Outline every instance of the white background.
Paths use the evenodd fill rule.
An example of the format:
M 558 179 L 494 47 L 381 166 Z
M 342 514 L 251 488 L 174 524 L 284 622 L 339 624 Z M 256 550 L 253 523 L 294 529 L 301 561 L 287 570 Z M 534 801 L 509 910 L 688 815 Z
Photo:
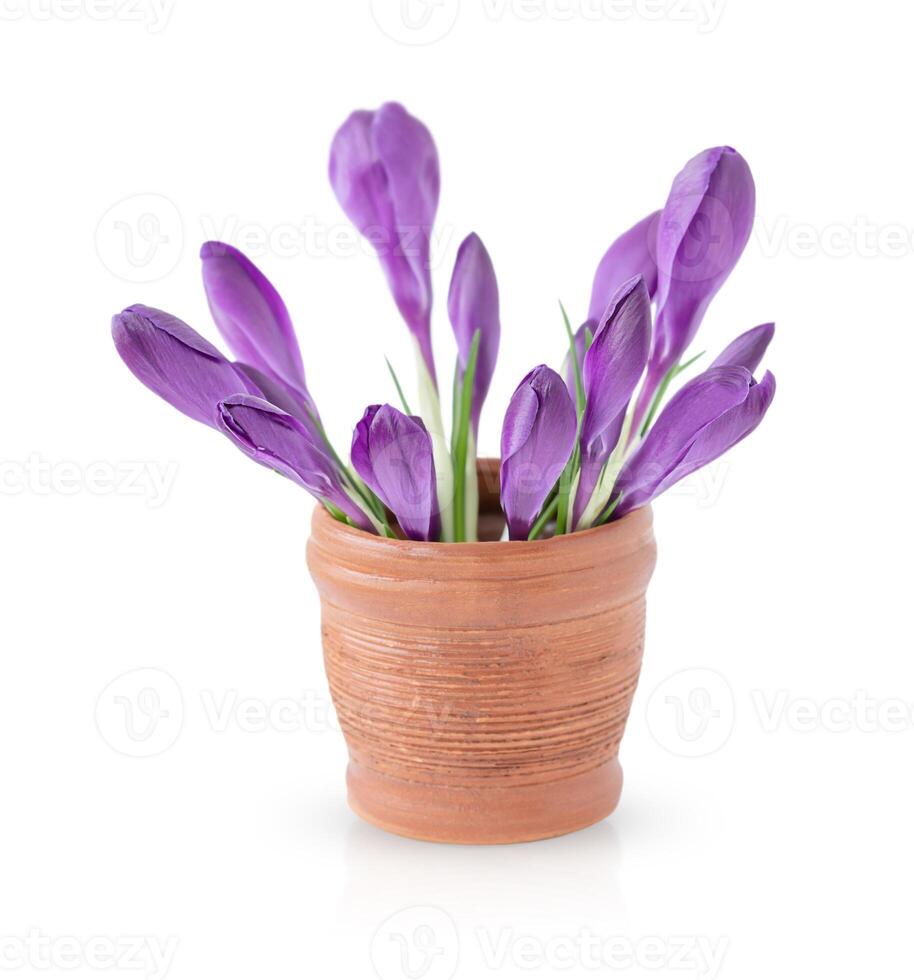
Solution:
M 3 0 L 0 33 L 3 133 L 0 568 L 3 633 L 0 703 L 0 975 L 163 977 L 149 959 L 125 959 L 130 939 L 167 953 L 169 977 L 462 978 L 595 975 L 752 978 L 897 977 L 910 968 L 912 763 L 909 466 L 914 151 L 909 130 L 911 13 L 902 3 L 652 0 L 444 0 L 407 26 L 397 1 L 177 0 L 162 10 L 146 0 Z M 142 389 L 117 358 L 108 333 L 111 314 L 138 300 L 174 312 L 215 340 L 200 283 L 197 246 L 216 236 L 246 248 L 282 292 L 295 318 L 312 392 L 340 445 L 368 402 L 394 399 L 382 355 L 410 376 L 409 345 L 375 260 L 350 232 L 325 178 L 329 140 L 349 110 L 399 98 L 431 127 L 440 148 L 443 181 L 435 262 L 438 369 L 448 377 L 454 355 L 442 301 L 458 241 L 473 229 L 486 241 L 502 292 L 503 352 L 483 423 L 482 450 L 494 452 L 507 397 L 530 366 L 562 357 L 558 297 L 581 318 L 597 260 L 614 236 L 663 202 L 674 172 L 702 147 L 733 144 L 752 165 L 758 188 L 756 229 L 741 264 L 712 305 L 694 349 L 715 353 L 738 332 L 772 318 L 779 329 L 767 359 L 780 387 L 766 423 L 701 482 L 655 506 L 659 562 L 651 588 L 644 673 L 621 752 L 627 785 L 611 819 L 566 839 L 507 848 L 458 848 L 402 841 L 360 823 L 345 807 L 343 738 L 327 718 L 316 595 L 304 564 L 311 500 Z M 127 479 L 136 468 L 165 480 L 164 491 Z

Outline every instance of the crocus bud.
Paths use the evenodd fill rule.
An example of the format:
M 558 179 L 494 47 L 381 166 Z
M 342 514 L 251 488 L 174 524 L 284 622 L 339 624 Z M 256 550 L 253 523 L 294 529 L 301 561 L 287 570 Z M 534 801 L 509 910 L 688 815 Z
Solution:
M 753 382 L 744 400 L 712 421 L 699 432 L 675 469 L 663 482 L 657 491 L 661 493 L 689 474 L 711 462 L 746 437 L 760 424 L 774 397 L 776 389 L 775 376 L 767 371 L 759 383 Z
M 678 481 L 719 456 L 746 436 L 760 423 L 774 396 L 775 382 L 773 375 L 767 372 L 761 383 L 755 384 L 749 372 L 743 367 L 712 367 L 684 385 L 673 397 L 664 409 L 640 446 L 621 470 L 615 488 L 623 496 L 613 516 L 618 517 L 649 502 Z
M 588 318 L 595 328 L 601 321 L 612 298 L 620 286 L 632 277 L 641 276 L 649 293 L 652 298 L 657 288 L 656 237 L 661 211 L 655 211 L 617 238 L 603 256 L 597 268 L 593 281 Z
M 741 366 L 753 374 L 759 365 L 770 342 L 774 335 L 775 327 L 774 323 L 765 323 L 751 329 L 742 334 L 729 344 L 711 365 L 711 367 L 730 366 Z
M 338 130 L 332 142 L 328 176 L 344 212 L 376 249 L 396 305 L 416 340 L 432 379 L 435 375 L 430 333 L 432 293 L 429 265 L 431 232 L 438 204 L 440 180 L 437 150 L 428 129 L 397 103 L 386 103 L 375 111 L 360 110 L 352 113 Z
M 210 241 L 203 245 L 200 253 L 204 286 L 212 315 L 221 334 L 236 358 L 265 375 L 275 377 L 291 389 L 300 392 L 300 399 L 310 404 L 301 355 L 287 308 L 275 288 L 253 263 L 237 249 L 225 243 Z
M 352 465 L 365 483 L 395 516 L 401 528 L 409 539 L 426 541 L 437 540 L 440 532 L 437 510 L 436 482 L 431 439 L 421 419 L 406 415 L 389 405 L 368 407 L 354 431 L 351 453 Z
M 500 339 L 499 296 L 494 269 L 488 253 L 478 236 L 473 232 L 462 243 L 457 253 L 448 296 L 448 312 L 457 343 L 460 375 L 466 370 L 474 335 L 478 329 L 480 337 L 474 378 L 471 415 L 474 437 L 478 432 L 479 418 L 495 369 Z
M 322 438 L 319 433 L 319 417 L 316 407 L 307 392 L 303 393 L 300 389 L 295 389 L 274 375 L 266 373 L 248 364 L 238 361 L 233 364 L 241 372 L 259 389 L 265 400 L 298 419 L 312 434 Z
M 261 394 L 255 383 L 223 357 L 217 349 L 181 320 L 162 311 L 141 305 L 134 305 L 112 318 L 112 335 L 118 352 L 132 373 L 145 385 L 180 411 L 194 419 L 211 426 L 216 427 L 216 406 L 221 400 L 238 393 Z
M 545 365 L 540 365 L 531 371 L 521 382 L 513 394 L 505 416 L 501 440 L 501 501 L 511 539 L 526 539 L 550 492 L 557 482 L 573 451 L 577 427 L 576 412 L 565 383 L 557 373 Z
M 654 394 L 667 372 L 679 362 L 695 335 L 710 302 L 734 268 L 748 241 L 755 213 L 755 187 L 750 169 L 743 157 L 732 148 L 724 146 L 705 150 L 690 160 L 676 177 L 660 217 L 657 238 L 658 285 L 656 294 L 657 314 L 647 374 L 635 415 L 636 425 L 644 418 Z
M 352 519 L 353 523 L 366 531 L 373 528 L 365 514 L 344 491 L 337 465 L 296 418 L 256 396 L 237 395 L 222 400 L 218 405 L 217 426 L 245 454 L 262 465 L 277 471 L 305 488 L 322 502 L 330 502 Z
M 641 275 L 624 282 L 611 300 L 585 357 L 582 371 L 586 401 L 581 430 L 581 473 L 575 500 L 574 519 L 580 518 L 595 488 L 603 466 L 619 439 L 629 401 L 644 370 L 651 344 L 651 316 L 649 292 Z

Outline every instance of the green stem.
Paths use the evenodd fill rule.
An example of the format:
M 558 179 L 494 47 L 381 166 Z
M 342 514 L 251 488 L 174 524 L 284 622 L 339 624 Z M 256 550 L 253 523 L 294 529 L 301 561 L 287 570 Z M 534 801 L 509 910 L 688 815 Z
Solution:
M 543 510 L 528 535 L 528 540 L 535 540 L 542 532 L 549 521 L 556 512 L 559 504 L 559 496 L 554 496 L 549 504 Z
M 432 378 L 418 343 L 414 337 L 413 342 L 416 366 L 421 417 L 431 437 L 436 475 L 438 504 L 441 523 L 441 540 L 446 542 L 453 541 L 453 480 L 452 457 L 445 439 L 438 388 Z
M 579 417 L 583 415 L 585 398 L 581 365 L 578 356 L 574 336 L 568 316 L 563 305 L 560 300 L 559 304 L 569 344 L 569 355 L 571 359 L 574 373 L 576 402 L 577 413 Z
M 325 498 L 320 498 L 321 503 L 334 519 L 345 524 L 352 526 L 352 522 L 348 516 L 343 511 L 330 501 Z
M 363 511 L 375 530 L 379 535 L 387 537 L 395 537 L 387 522 L 386 515 L 379 517 L 374 514 L 371 510 L 367 510 L 360 502 L 357 498 L 357 488 L 351 485 L 342 487 L 344 491 L 351 501 Z
M 476 541 L 478 536 L 479 493 L 478 486 L 476 439 L 471 426 L 469 430 L 465 469 L 466 488 L 465 493 L 465 528 L 467 541 Z
M 367 511 L 367 515 L 373 523 L 375 518 L 386 525 L 386 513 L 383 506 L 377 497 L 346 465 L 338 455 L 321 422 L 315 415 L 306 409 L 308 415 L 337 467 L 344 484 L 344 489 L 353 491 L 359 499 L 355 499 L 349 494 L 354 503 L 362 509 Z
M 570 533 L 573 516 L 573 509 L 572 490 L 575 485 L 575 477 L 580 464 L 580 447 L 577 435 L 576 438 L 575 447 L 569 460 L 560 477 L 557 498 L 558 502 L 556 524 L 556 535 Z
M 481 333 L 478 329 L 474 334 L 467 363 L 466 369 L 460 382 L 459 398 L 457 399 L 458 413 L 455 423 L 453 445 L 454 501 L 454 540 L 458 542 L 466 540 L 466 475 L 470 420 L 472 405 L 473 385 Z
M 405 413 L 410 416 L 413 415 L 406 398 L 396 373 L 389 359 L 384 357 L 390 374 L 392 378 Z
M 600 525 L 606 522 L 616 509 L 622 500 L 623 495 L 621 492 L 617 498 L 613 501 L 608 506 L 594 523 L 594 527 Z
M 576 492 L 578 472 L 580 468 L 581 454 L 580 442 L 583 419 L 583 409 L 578 418 L 573 451 L 560 477 L 557 495 L 558 499 L 558 509 L 556 523 L 556 534 L 571 533 L 573 520 L 573 496 Z

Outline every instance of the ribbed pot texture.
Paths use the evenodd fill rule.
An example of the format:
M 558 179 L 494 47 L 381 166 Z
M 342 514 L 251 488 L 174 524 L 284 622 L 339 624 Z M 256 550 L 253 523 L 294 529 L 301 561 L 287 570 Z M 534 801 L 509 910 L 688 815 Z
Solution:
M 451 843 L 510 843 L 552 837 L 591 825 L 612 813 L 620 797 L 622 777 L 617 755 L 639 674 L 643 646 L 646 588 L 656 559 L 650 508 L 639 509 L 608 526 L 534 542 L 427 543 L 384 539 L 344 525 L 316 507 L 308 549 L 308 564 L 321 596 L 324 658 L 332 696 L 349 749 L 348 790 L 350 807 L 370 823 L 408 837 Z M 499 536 L 497 460 L 480 461 L 481 533 Z

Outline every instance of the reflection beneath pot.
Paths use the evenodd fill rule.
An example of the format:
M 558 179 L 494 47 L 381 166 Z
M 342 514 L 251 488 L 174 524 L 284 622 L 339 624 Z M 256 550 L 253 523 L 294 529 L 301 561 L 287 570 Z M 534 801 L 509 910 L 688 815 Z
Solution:
M 527 844 L 487 846 L 444 845 L 399 838 L 357 820 L 350 828 L 344 842 L 345 881 L 337 916 L 342 946 L 349 944 L 344 960 L 356 970 L 365 970 L 366 958 L 383 980 L 410 976 L 451 977 L 450 959 L 459 953 L 460 976 L 482 976 L 495 969 L 503 976 L 519 968 L 518 956 L 526 949 L 530 960 L 525 973 L 562 966 L 557 958 L 568 953 L 568 965 L 575 961 L 574 943 L 589 931 L 600 937 L 625 931 L 627 915 L 619 883 L 620 849 L 617 831 L 608 820 L 570 835 Z M 550 951 L 549 942 L 560 944 Z

